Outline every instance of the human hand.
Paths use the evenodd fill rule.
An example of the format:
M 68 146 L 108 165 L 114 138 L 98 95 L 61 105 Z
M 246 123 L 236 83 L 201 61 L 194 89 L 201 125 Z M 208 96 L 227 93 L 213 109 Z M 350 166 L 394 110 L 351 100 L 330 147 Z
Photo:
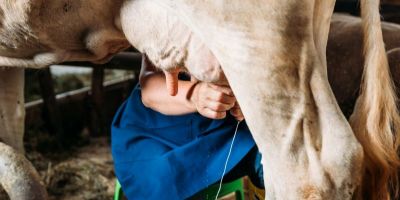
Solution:
M 232 90 L 227 86 L 223 86 L 212 84 L 213 83 L 198 82 L 194 87 L 193 91 L 189 99 L 193 105 L 201 115 L 213 119 L 222 119 L 226 117 L 226 112 L 231 109 L 235 106 L 236 99 L 233 94 Z M 233 112 L 239 116 L 240 115 L 236 108 Z
M 244 120 L 244 116 L 238 103 L 237 102 L 236 100 L 234 107 L 233 106 L 230 110 L 230 114 L 235 117 L 236 120 L 240 121 Z

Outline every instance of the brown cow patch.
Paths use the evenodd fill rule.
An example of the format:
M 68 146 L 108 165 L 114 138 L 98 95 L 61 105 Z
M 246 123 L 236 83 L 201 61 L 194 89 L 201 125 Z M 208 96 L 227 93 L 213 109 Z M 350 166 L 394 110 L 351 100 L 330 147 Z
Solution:
M 300 192 L 301 192 L 301 196 L 303 200 L 321 200 L 322 198 L 320 191 L 318 190 L 316 186 L 311 185 L 307 185 L 303 187 Z

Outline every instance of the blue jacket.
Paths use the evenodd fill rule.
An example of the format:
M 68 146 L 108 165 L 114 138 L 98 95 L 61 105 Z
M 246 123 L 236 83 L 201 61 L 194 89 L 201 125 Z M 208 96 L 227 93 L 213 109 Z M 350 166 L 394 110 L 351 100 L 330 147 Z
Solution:
M 112 153 L 114 161 L 116 175 L 121 184 L 125 195 L 130 199 L 139 200 L 166 199 L 171 200 L 188 198 L 210 185 L 218 181 L 221 177 L 228 152 L 237 123 L 231 115 L 222 120 L 212 120 L 204 117 L 197 113 L 175 116 L 167 116 L 146 107 L 142 104 L 140 87 L 136 87 L 130 96 L 120 108 L 115 117 L 112 127 Z M 227 168 L 227 173 L 256 145 L 245 123 L 241 123 L 239 127 Z

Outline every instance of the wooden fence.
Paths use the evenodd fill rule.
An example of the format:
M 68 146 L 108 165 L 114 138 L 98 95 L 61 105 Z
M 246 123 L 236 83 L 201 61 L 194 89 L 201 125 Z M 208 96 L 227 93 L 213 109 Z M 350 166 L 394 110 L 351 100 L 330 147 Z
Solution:
M 64 139 L 71 134 L 76 134 L 81 131 L 84 127 L 88 127 L 91 135 L 96 136 L 108 134 L 112 117 L 118 107 L 130 92 L 132 88 L 136 83 L 140 71 L 141 57 L 140 53 L 124 52 L 117 55 L 107 63 L 103 65 L 96 65 L 86 62 L 72 62 L 62 63 L 61 65 L 72 67 L 78 66 L 92 68 L 91 82 L 91 86 L 68 92 L 56 95 L 54 91 L 53 79 L 49 68 L 41 69 L 38 75 L 42 99 L 26 103 L 26 130 L 37 128 L 40 124 L 45 126 L 48 132 L 60 139 Z M 116 69 L 129 70 L 133 71 L 132 75 L 109 81 L 104 82 L 104 69 Z

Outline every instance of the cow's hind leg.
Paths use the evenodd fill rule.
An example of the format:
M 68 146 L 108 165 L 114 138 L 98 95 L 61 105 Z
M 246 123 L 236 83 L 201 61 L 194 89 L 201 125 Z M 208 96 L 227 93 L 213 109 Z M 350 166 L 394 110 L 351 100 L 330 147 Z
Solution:
M 24 126 L 25 113 L 24 104 L 24 69 L 18 68 L 0 68 L 0 140 L 9 145 L 17 150 L 22 153 L 24 152 L 23 142 Z

